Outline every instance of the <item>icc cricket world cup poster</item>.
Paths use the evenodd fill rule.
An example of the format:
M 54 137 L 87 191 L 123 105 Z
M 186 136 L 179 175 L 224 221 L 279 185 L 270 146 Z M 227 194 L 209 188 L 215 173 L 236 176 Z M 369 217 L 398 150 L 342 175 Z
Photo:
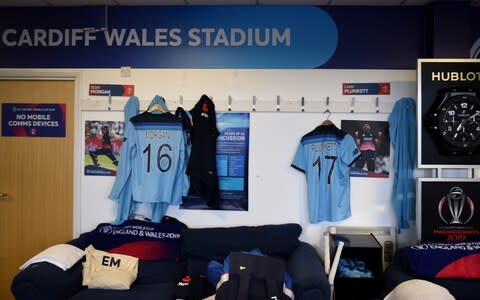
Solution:
M 417 187 L 419 192 L 421 212 L 421 240 L 424 242 L 434 241 L 439 242 L 455 242 L 480 241 L 480 196 L 478 192 L 480 189 L 480 181 L 473 179 L 435 178 L 419 178 Z

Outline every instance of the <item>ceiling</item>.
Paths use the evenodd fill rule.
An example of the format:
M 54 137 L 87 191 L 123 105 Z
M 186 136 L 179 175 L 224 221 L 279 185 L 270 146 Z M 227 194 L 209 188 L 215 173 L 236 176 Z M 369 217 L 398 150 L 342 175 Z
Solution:
M 431 3 L 441 1 L 439 0 L 0 0 L 0 6 L 21 6 L 25 7 L 32 6 L 75 6 L 98 5 L 120 6 L 143 5 L 253 5 L 257 4 L 262 5 L 352 5 L 375 6 L 383 5 L 390 6 L 394 6 L 425 5 Z M 472 5 L 480 5 L 480 0 L 471 0 Z M 447 2 L 465 2 L 465 0 L 451 0 Z

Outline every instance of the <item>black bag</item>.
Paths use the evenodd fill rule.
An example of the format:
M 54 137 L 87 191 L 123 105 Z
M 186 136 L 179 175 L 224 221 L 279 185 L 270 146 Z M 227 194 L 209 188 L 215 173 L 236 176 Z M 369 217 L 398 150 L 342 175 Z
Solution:
M 215 300 L 291 300 L 283 291 L 284 279 L 286 268 L 283 260 L 266 256 L 261 256 L 237 252 L 230 253 L 230 266 L 229 279 L 220 286 L 217 290 Z

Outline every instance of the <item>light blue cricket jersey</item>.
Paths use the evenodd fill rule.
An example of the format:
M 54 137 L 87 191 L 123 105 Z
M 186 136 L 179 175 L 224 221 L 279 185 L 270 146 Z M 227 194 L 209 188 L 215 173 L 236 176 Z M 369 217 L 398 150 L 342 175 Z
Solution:
M 417 148 L 417 133 L 416 104 L 413 98 L 402 98 L 396 102 L 388 119 L 389 125 L 389 132 L 395 153 L 393 161 L 393 165 L 395 174 L 391 197 L 394 205 L 397 217 L 397 225 L 399 229 L 409 228 L 409 221 L 415 220 L 415 205 L 416 199 L 414 170 L 416 162 Z
M 133 200 L 137 202 L 179 204 L 182 197 L 186 192 L 183 184 L 186 177 L 185 169 L 187 161 L 184 136 L 181 119 L 168 112 L 164 113 L 156 113 L 144 112 L 130 119 L 127 126 L 131 126 L 131 130 L 126 130 L 129 135 L 126 139 L 129 154 L 132 162 L 132 180 Z
M 123 145 L 126 139 L 125 138 L 128 134 L 126 125 L 124 141 L 120 150 L 120 157 L 114 184 L 109 195 L 109 198 L 118 202 L 116 219 L 114 223 L 119 224 L 128 219 L 128 218 L 132 212 L 132 190 L 130 181 L 131 177 L 131 161 L 128 159 L 122 159 L 128 157 L 127 147 Z M 124 110 L 124 123 L 127 124 L 130 119 L 139 113 L 139 99 L 135 96 L 131 96 L 125 105 Z
M 323 221 L 338 221 L 343 220 L 351 216 L 350 203 L 350 184 L 349 171 L 352 164 L 361 154 L 352 136 L 332 125 L 320 125 L 312 131 L 303 136 L 297 150 L 291 166 L 305 173 L 307 182 L 307 197 L 310 223 L 316 223 Z

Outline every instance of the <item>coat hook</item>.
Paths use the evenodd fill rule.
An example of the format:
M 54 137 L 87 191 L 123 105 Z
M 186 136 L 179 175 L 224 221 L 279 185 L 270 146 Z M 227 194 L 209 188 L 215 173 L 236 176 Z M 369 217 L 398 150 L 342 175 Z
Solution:
M 304 97 L 301 97 L 301 111 L 304 112 L 304 109 L 305 101 Z
M 228 111 L 231 111 L 231 108 L 232 98 L 229 94 L 228 99 Z
M 354 113 L 355 99 L 355 97 L 352 97 L 351 101 L 350 110 L 351 113 Z
M 111 91 L 109 91 L 108 98 L 108 109 L 110 112 L 111 108 L 112 100 Z
M 179 107 L 183 108 L 183 97 L 181 94 L 179 97 Z
M 252 111 L 256 111 L 255 104 L 256 106 L 256 98 L 257 97 L 253 96 L 252 103 Z
M 280 111 L 280 96 L 277 96 L 277 103 L 276 110 L 279 111 Z
M 328 113 L 326 112 L 330 113 L 329 107 L 330 101 L 330 99 L 328 95 L 326 98 L 326 108 L 325 113 Z
M 379 113 L 380 112 L 379 105 L 379 97 L 376 97 L 375 104 L 376 109 L 376 113 Z

